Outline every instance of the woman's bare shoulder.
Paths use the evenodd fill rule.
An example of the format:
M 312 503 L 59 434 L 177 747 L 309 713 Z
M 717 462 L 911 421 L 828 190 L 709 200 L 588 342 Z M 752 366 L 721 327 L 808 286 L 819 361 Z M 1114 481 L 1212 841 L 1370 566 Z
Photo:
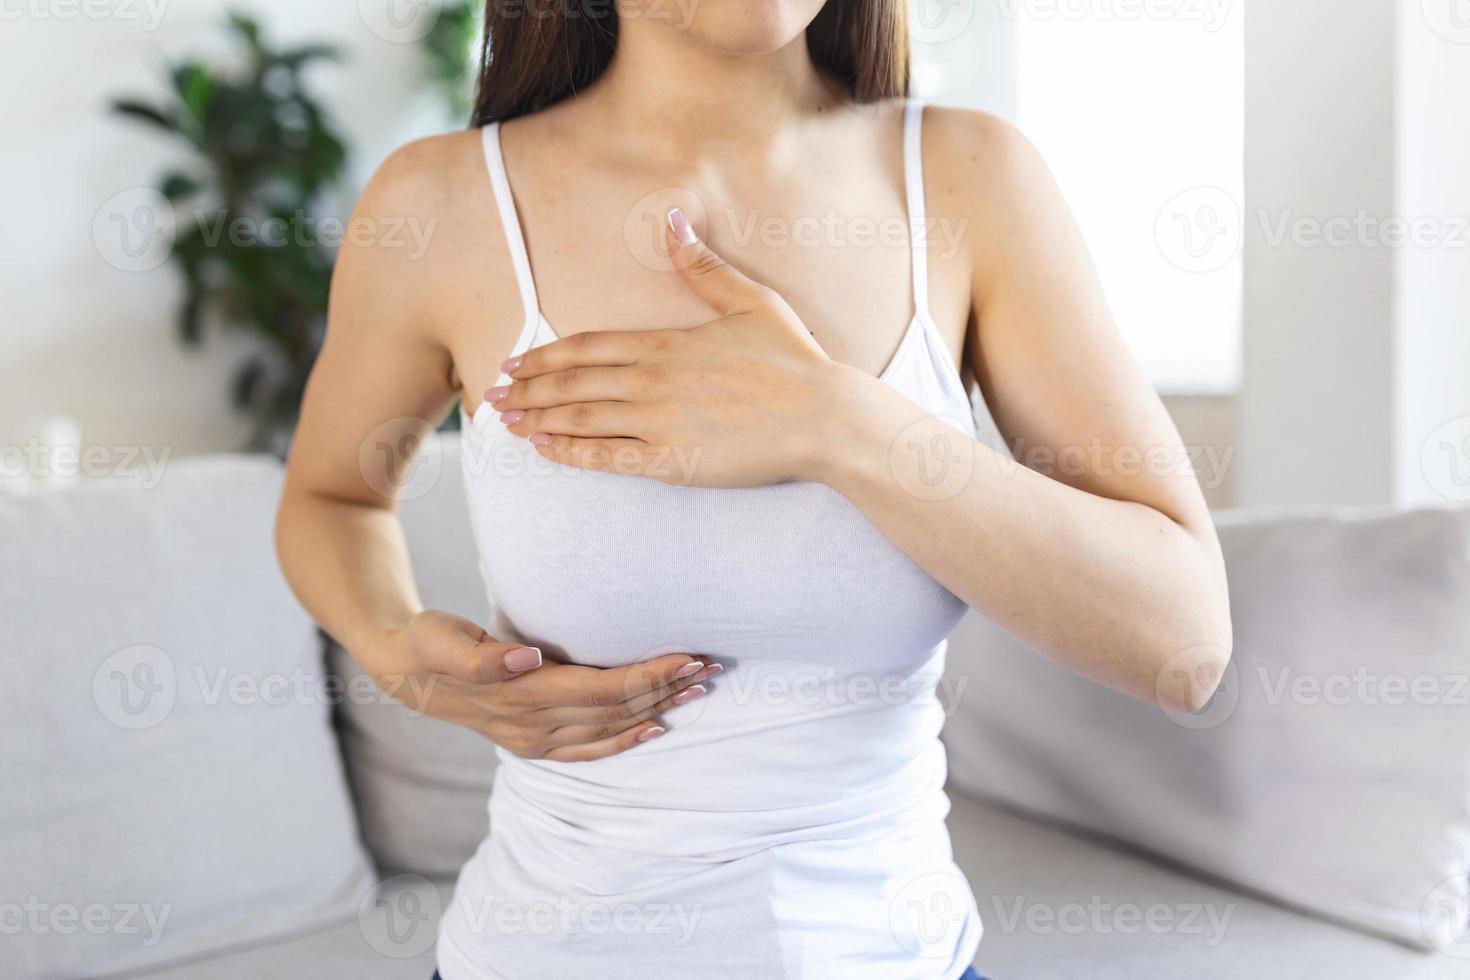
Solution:
M 928 107 L 925 116 L 925 157 L 931 198 L 980 219 L 996 209 L 1023 206 L 1027 198 L 1050 182 L 1050 173 L 1036 148 L 1014 124 L 995 114 L 982 111 L 947 107 Z
M 469 130 L 420 138 L 398 148 L 387 156 L 372 175 L 359 201 L 357 213 L 414 215 L 448 218 L 453 208 L 495 207 L 489 191 L 480 130 Z
M 352 277 L 359 286 L 395 305 L 406 318 L 434 331 L 447 347 L 455 347 L 453 334 L 463 328 L 479 330 L 496 327 L 484 318 L 518 323 L 518 292 L 485 161 L 481 130 L 472 130 L 420 138 L 393 151 L 378 167 L 360 197 L 347 228 L 343 250 L 360 274 Z

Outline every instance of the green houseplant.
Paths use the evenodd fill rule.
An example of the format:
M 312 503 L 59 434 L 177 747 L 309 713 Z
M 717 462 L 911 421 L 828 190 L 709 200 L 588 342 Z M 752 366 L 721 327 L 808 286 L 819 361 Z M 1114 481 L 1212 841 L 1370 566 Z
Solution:
M 421 42 L 429 79 L 441 95 L 453 121 L 467 123 L 472 107 L 475 73 L 483 23 L 484 5 L 473 0 L 445 0 L 432 27 Z
M 303 70 L 312 63 L 337 57 L 334 49 L 317 43 L 278 50 L 267 44 L 257 22 L 240 13 L 231 13 L 227 24 L 246 55 L 243 67 L 229 71 L 190 59 L 171 68 L 169 100 L 160 106 L 126 98 L 113 103 L 114 111 L 160 129 L 183 142 L 193 152 L 190 166 L 164 174 L 159 189 L 175 208 L 176 228 L 171 258 L 182 275 L 185 287 L 178 326 L 184 343 L 198 344 L 208 317 L 249 330 L 266 342 L 238 368 L 231 389 L 235 406 L 255 416 L 252 447 L 283 451 L 296 416 L 306 379 L 322 341 L 335 249 L 324 224 L 326 198 L 341 182 L 347 156 L 346 144 L 303 81 Z

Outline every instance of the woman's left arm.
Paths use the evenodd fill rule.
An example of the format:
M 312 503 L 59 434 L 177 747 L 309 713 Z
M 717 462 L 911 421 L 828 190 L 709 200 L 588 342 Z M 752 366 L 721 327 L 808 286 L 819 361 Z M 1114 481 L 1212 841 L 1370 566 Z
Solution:
M 1049 658 L 1103 684 L 1180 712 L 1198 710 L 1210 699 L 1230 657 L 1232 634 L 1225 570 L 1215 529 L 1181 440 L 1164 406 L 1130 356 L 1115 326 L 1084 242 L 1050 172 L 1028 141 L 1004 122 L 966 114 L 969 145 L 949 154 L 966 172 L 950 176 L 977 191 L 970 209 L 973 317 L 967 353 L 997 426 L 1021 464 L 920 418 L 891 393 L 865 390 L 860 399 L 871 408 L 841 412 L 845 434 L 827 479 L 935 579 Z
M 1056 186 L 1028 143 L 1002 124 L 975 138 L 1000 142 L 962 155 L 984 169 L 986 211 L 973 214 L 983 238 L 974 242 L 972 364 L 1007 444 L 1022 447 L 1021 465 L 932 416 L 882 380 L 826 358 L 784 299 L 731 267 L 699 241 L 680 213 L 671 214 L 669 242 L 676 269 L 721 318 L 686 330 L 581 333 L 536 349 L 505 367 L 516 383 L 485 393 L 513 433 L 528 436 L 543 456 L 566 464 L 710 486 L 751 486 L 796 479 L 826 483 L 845 496 L 920 567 L 952 592 L 1056 662 L 1098 682 L 1176 711 L 1196 711 L 1209 700 L 1229 659 L 1232 639 L 1224 568 L 1212 522 L 1171 419 L 1130 358 L 1112 323 L 1085 248 Z

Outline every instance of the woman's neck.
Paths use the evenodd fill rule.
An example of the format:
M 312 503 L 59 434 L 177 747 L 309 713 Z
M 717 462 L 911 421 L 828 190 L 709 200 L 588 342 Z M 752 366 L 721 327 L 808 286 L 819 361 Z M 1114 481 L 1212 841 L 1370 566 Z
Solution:
M 742 154 L 751 163 L 776 155 L 795 123 L 814 113 L 827 110 L 843 101 L 837 87 L 822 75 L 810 58 L 804 34 L 780 49 L 765 54 L 733 55 L 711 50 L 663 24 L 629 18 L 621 22 L 617 50 L 605 74 L 582 97 L 611 133 L 638 133 L 644 152 L 687 163 Z

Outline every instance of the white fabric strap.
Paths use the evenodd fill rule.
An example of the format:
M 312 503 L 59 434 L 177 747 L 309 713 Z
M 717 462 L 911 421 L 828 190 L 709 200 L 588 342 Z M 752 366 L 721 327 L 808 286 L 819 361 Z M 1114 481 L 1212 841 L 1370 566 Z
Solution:
M 928 314 L 927 289 L 928 285 L 926 216 L 921 143 L 923 105 L 920 101 L 911 99 L 906 104 L 904 126 L 904 165 L 912 260 L 913 291 L 916 313 Z
M 518 284 L 527 326 L 539 319 L 539 303 L 527 251 L 503 158 L 500 141 L 500 125 L 497 121 L 482 128 L 482 137 L 487 166 L 499 214 Z

